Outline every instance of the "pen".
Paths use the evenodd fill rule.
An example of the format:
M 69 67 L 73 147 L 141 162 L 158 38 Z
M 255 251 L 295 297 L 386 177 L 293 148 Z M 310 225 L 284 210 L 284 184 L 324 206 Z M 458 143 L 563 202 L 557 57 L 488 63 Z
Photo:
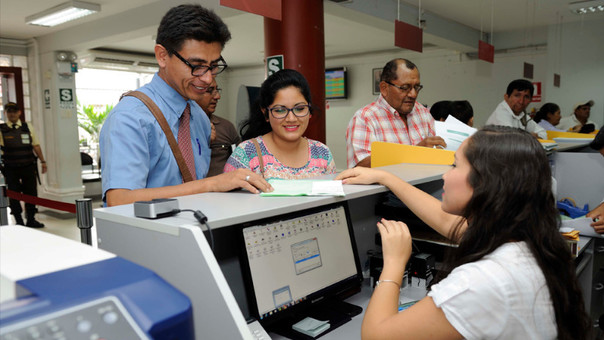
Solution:
M 198 138 L 196 138 L 196 143 L 197 141 L 199 155 L 201 155 L 201 146 Z

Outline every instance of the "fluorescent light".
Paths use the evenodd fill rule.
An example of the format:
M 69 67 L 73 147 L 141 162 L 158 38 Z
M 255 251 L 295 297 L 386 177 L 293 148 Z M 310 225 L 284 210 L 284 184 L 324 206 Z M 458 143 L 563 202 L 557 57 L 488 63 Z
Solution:
M 54 26 L 86 16 L 100 11 L 100 5 L 81 1 L 72 0 L 31 16 L 26 17 L 25 21 L 29 24 L 34 25 L 50 27 Z
M 583 1 L 571 3 L 569 4 L 569 8 L 572 13 L 579 14 L 584 14 L 599 13 L 604 12 L 604 0 L 593 0 L 591 1 Z

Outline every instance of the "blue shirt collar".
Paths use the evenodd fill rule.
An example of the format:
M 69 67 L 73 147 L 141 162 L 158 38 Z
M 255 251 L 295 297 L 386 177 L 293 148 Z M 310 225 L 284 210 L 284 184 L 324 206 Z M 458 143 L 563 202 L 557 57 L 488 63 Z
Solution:
M 180 119 L 186 107 L 187 103 L 189 103 L 192 111 L 197 104 L 192 100 L 186 100 L 173 88 L 169 85 L 156 73 L 153 77 L 153 81 L 148 83 L 152 90 L 162 94 L 161 96 L 164 101 L 171 111 L 170 114 L 175 115 L 177 119 Z M 191 114 L 191 119 L 193 119 L 193 114 Z M 166 113 L 164 111 L 164 116 Z

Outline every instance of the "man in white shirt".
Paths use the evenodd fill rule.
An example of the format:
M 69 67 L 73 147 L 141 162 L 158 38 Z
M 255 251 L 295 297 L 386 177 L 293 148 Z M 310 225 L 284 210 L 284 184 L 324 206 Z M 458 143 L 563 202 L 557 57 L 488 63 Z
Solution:
M 547 135 L 546 130 L 533 121 L 525 111 L 526 108 L 530 103 L 532 99 L 534 88 L 530 81 L 522 79 L 513 80 L 508 86 L 504 99 L 496 108 L 487 121 L 485 125 L 495 125 L 506 126 L 523 129 L 530 133 L 537 138 L 547 139 Z
M 556 127 L 564 131 L 579 132 L 586 125 L 593 124 L 594 130 L 596 126 L 593 121 L 589 120 L 590 112 L 591 108 L 594 104 L 594 100 L 589 100 L 589 101 L 576 104 L 574 108 L 573 112 L 570 116 L 562 118 L 559 123 Z

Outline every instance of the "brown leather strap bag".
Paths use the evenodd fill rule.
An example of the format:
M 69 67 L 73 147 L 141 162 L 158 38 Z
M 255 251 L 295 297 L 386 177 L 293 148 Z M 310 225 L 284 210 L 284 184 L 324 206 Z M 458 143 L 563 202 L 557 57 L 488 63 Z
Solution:
M 255 137 L 254 139 L 253 137 L 252 142 L 254 143 L 258 157 L 259 161 L 260 170 L 263 178 L 264 178 L 264 169 L 263 158 L 260 146 Z
M 164 133 L 170 146 L 177 163 L 184 182 L 188 182 L 193 180 L 192 176 L 188 168 L 175 138 L 164 116 L 158 106 L 145 94 L 139 91 L 131 91 L 124 93 L 120 99 L 126 96 L 132 96 L 142 101 L 156 118 Z

